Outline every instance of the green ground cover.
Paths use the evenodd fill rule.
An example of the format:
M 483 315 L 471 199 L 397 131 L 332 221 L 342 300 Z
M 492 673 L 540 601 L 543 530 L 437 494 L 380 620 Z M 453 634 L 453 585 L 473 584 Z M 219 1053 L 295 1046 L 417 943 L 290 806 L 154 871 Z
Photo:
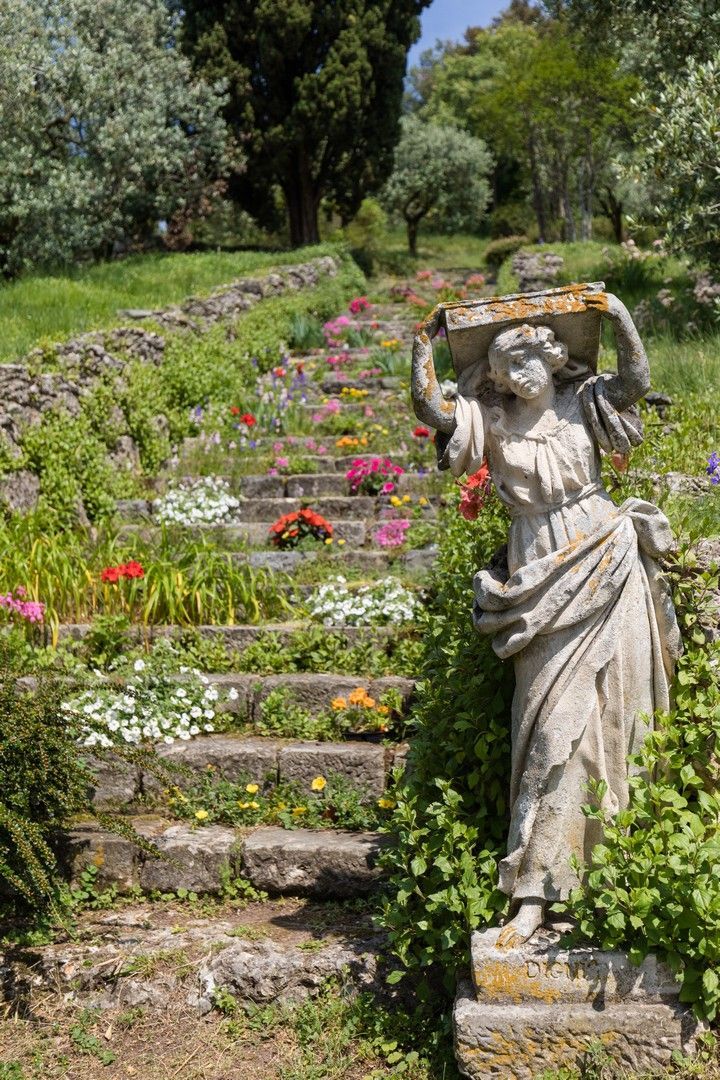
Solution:
M 30 273 L 0 287 L 0 362 L 16 359 L 40 343 L 61 340 L 74 334 L 99 328 L 108 329 L 120 322 L 117 310 L 131 308 L 152 309 L 169 306 L 193 295 L 205 295 L 219 286 L 242 276 L 254 276 L 278 266 L 294 264 L 337 251 L 336 245 L 324 244 L 291 251 L 176 253 L 147 254 L 71 269 L 65 269 L 54 274 Z

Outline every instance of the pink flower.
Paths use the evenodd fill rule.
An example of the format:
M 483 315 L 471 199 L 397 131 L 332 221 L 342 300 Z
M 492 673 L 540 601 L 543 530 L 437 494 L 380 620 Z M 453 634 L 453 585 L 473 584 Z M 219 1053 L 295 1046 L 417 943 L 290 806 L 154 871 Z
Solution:
M 277 457 L 275 463 L 276 467 L 280 469 L 280 468 L 284 468 L 288 467 L 289 463 L 289 459 L 286 457 Z
M 356 315 L 370 308 L 370 304 L 366 296 L 361 296 L 352 300 L 349 305 L 349 309 L 352 314 Z
M 373 534 L 373 539 L 375 543 L 384 548 L 393 548 L 401 546 L 406 541 L 406 534 L 411 524 L 410 519 L 392 519 L 383 523 Z
M 395 484 L 391 482 L 386 482 L 381 488 L 381 494 L 388 494 L 392 493 L 395 489 Z

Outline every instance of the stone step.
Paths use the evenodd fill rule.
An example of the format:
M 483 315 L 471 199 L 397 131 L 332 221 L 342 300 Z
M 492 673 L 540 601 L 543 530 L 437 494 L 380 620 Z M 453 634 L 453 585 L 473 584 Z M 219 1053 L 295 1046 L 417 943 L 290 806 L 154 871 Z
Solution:
M 342 573 L 344 569 L 349 567 L 384 576 L 392 569 L 425 572 L 432 566 L 437 555 L 436 544 L 420 549 L 411 549 L 402 553 L 369 549 L 327 549 L 316 551 L 286 551 L 270 550 L 236 554 L 235 559 L 248 561 L 250 565 L 291 574 L 302 566 L 322 561 L 332 573 Z
M 96 866 L 98 888 L 116 887 L 122 894 L 137 889 L 146 892 L 176 893 L 180 890 L 199 893 L 219 893 L 231 879 L 241 877 L 269 894 L 338 899 L 366 895 L 376 886 L 381 874 L 376 860 L 390 840 L 376 833 L 354 833 L 335 830 L 289 830 L 264 826 L 246 831 L 215 825 L 200 827 L 171 822 L 156 816 L 133 817 L 132 824 L 139 834 L 157 847 L 163 858 L 147 853 L 126 837 L 104 832 L 94 825 L 80 825 L 65 834 L 58 852 L 65 875 L 73 883 L 77 883 L 86 867 Z
M 327 673 L 292 673 L 268 675 L 223 673 L 206 675 L 207 683 L 225 692 L 234 691 L 235 699 L 224 703 L 222 711 L 236 717 L 239 724 L 251 724 L 261 720 L 261 705 L 272 691 L 286 690 L 291 699 L 312 715 L 317 715 L 331 708 L 331 701 L 335 698 L 347 695 L 357 688 L 362 688 L 377 701 L 386 692 L 395 691 L 399 693 L 403 710 L 409 706 L 414 692 L 415 684 L 413 680 L 399 676 L 366 677 Z M 22 689 L 32 692 L 38 688 L 38 679 L 34 676 L 21 676 L 16 681 Z M 83 686 L 79 680 L 63 678 L 62 682 L 68 686 L 68 694 L 75 694 Z M 180 684 L 186 676 L 179 675 L 170 677 Z
M 229 906 L 209 916 L 180 903 L 164 905 L 159 918 L 158 904 L 127 903 L 110 911 L 89 911 L 78 915 L 78 935 L 31 947 L 17 946 L 4 949 L 0 971 L 8 1001 L 19 1012 L 29 1004 L 23 995 L 29 992 L 58 1009 L 63 1001 L 75 1012 L 79 1007 L 104 1010 L 134 1008 L 174 1016 L 179 1001 L 191 1008 L 186 1017 L 191 1023 L 193 1011 L 203 1015 L 211 1011 L 218 991 L 225 991 L 244 1007 L 301 1002 L 322 992 L 329 979 L 368 990 L 374 983 L 379 955 L 386 945 L 384 936 L 375 931 L 369 914 L 345 912 L 341 906 L 285 898 L 246 903 L 240 912 Z M 42 1010 L 40 999 L 30 1009 L 36 1023 Z M 32 987 L 28 987 L 27 972 L 32 967 Z M 166 923 L 165 915 L 176 918 L 176 925 Z
M 325 742 L 252 737 L 232 733 L 197 737 L 191 740 L 156 746 L 157 753 L 167 763 L 184 767 L 172 779 L 162 783 L 146 768 L 118 760 L 112 753 L 89 760 L 96 779 L 91 794 L 95 809 L 114 809 L 128 813 L 141 798 L 161 799 L 163 788 L 170 784 L 184 790 L 196 785 L 201 774 L 211 769 L 215 777 L 233 782 L 255 782 L 261 785 L 294 782 L 310 790 L 311 781 L 317 777 L 341 777 L 363 792 L 377 798 L 384 794 L 390 769 L 404 763 L 408 745 L 385 746 L 365 741 Z
M 188 530 L 192 534 L 211 537 L 217 545 L 247 544 L 253 547 L 270 547 L 270 529 L 275 520 L 238 523 L 227 525 L 197 525 Z M 349 548 L 362 548 L 369 539 L 369 531 L 364 520 L 332 520 L 334 543 L 341 539 Z M 123 522 L 118 529 L 117 538 L 121 541 L 137 536 L 147 544 L 157 543 L 160 533 L 160 527 L 152 524 L 136 522 Z
M 231 528 L 238 524 L 272 521 L 276 521 L 283 515 L 308 507 L 321 515 L 332 524 L 336 519 L 372 521 L 391 508 L 390 496 L 348 495 L 346 478 L 334 475 L 329 478 L 341 490 L 336 495 L 318 492 L 324 485 L 315 477 L 306 477 L 288 482 L 286 495 L 276 496 L 261 495 L 258 491 L 244 500 L 237 511 L 238 522 L 229 522 L 226 527 Z M 117 512 L 126 521 L 140 522 L 154 517 L 154 503 L 146 500 L 118 500 Z M 422 508 L 424 517 L 431 518 L 435 516 L 436 495 L 427 495 L 427 502 Z M 280 478 L 268 477 L 269 482 Z M 278 487 L 274 484 L 267 487 Z
M 221 642 L 229 649 L 242 650 L 271 634 L 283 642 L 288 642 L 293 635 L 312 628 L 318 628 L 318 624 L 306 620 L 280 623 L 219 625 L 198 625 L 191 629 L 203 638 Z M 381 649 L 388 640 L 401 632 L 401 628 L 394 626 L 364 627 L 347 626 L 323 627 L 324 632 L 333 637 L 341 637 L 350 645 L 360 641 L 374 641 Z M 188 628 L 176 625 L 158 626 L 144 626 L 136 624 L 129 628 L 128 635 L 131 640 L 138 642 L 178 638 L 188 633 Z M 66 623 L 57 628 L 57 641 L 83 641 L 94 629 L 93 624 L 87 623 L 80 624 Z
M 235 478 L 229 475 L 218 477 L 227 481 L 230 492 L 248 499 L 277 499 L 282 498 L 303 499 L 333 496 L 347 497 L 349 493 L 349 484 L 344 470 L 285 475 L 251 474 Z M 416 493 L 430 498 L 442 488 L 447 486 L 446 476 L 436 471 L 422 473 L 408 472 L 392 478 L 398 493 Z M 149 515 L 152 510 L 152 500 L 135 499 L 118 501 L 118 510 L 125 516 Z M 196 476 L 182 477 L 183 483 L 194 483 L 202 478 Z

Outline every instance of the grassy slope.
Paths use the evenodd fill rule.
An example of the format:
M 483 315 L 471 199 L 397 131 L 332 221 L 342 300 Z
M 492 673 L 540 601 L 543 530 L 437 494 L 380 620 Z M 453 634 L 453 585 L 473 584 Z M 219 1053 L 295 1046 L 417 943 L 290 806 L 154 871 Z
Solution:
M 168 254 L 148 254 L 50 274 L 30 274 L 0 288 L 0 362 L 15 359 L 43 340 L 56 340 L 91 329 L 109 328 L 118 322 L 117 311 L 124 308 L 150 308 L 171 305 L 191 295 L 207 293 L 222 283 L 244 275 L 259 274 L 275 266 L 299 263 L 335 250 L 330 244 L 286 252 L 264 252 Z

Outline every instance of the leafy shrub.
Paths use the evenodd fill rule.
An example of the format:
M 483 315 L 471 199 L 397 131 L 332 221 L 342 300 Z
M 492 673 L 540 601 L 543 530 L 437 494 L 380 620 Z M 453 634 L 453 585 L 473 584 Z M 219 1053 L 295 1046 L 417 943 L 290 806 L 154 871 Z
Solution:
M 487 246 L 484 253 L 484 258 L 487 265 L 493 272 L 497 272 L 502 263 L 508 258 L 529 242 L 527 235 L 515 235 L 511 236 L 505 236 L 496 240 L 491 241 Z
M 526 236 L 534 221 L 533 209 L 527 201 L 514 201 L 499 205 L 490 213 L 490 234 L 493 240 L 518 236 Z
M 0 814 L 0 880 L 8 884 L 16 897 L 35 907 L 49 906 L 57 909 L 59 898 L 55 877 L 57 867 L 51 844 L 53 832 L 75 814 L 87 811 L 87 792 L 92 774 L 79 758 L 76 742 L 77 731 L 61 717 L 58 695 L 44 684 L 33 695 L 20 691 L 16 679 L 8 677 L 9 664 L 6 660 L 6 644 L 0 641 Z
M 425 971 L 434 964 L 443 970 L 448 987 L 453 987 L 456 965 L 466 957 L 469 931 L 489 923 L 505 905 L 505 898 L 496 891 L 496 863 L 507 832 L 510 755 L 510 706 L 513 684 L 512 664 L 503 664 L 493 653 L 489 639 L 476 633 L 472 625 L 473 577 L 478 568 L 486 564 L 505 536 L 508 522 L 497 498 L 487 501 L 479 528 L 465 521 L 452 506 L 439 529 L 440 549 L 433 577 L 434 598 L 422 629 L 426 648 L 411 719 L 416 728 L 409 767 L 394 793 L 398 805 L 390 826 L 399 843 L 384 858 L 391 875 L 382 917 L 394 950 L 406 967 Z

